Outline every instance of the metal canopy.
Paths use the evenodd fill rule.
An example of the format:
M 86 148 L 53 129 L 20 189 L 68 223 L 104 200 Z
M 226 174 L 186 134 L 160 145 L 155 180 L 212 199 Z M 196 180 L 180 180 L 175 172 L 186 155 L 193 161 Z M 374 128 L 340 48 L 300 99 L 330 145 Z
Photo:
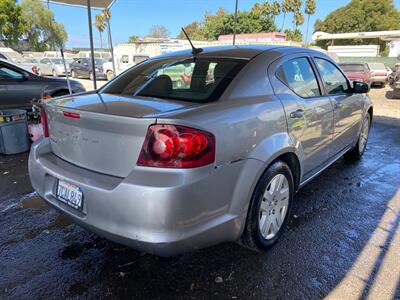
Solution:
M 50 0 L 49 2 L 57 3 L 62 4 L 76 6 L 88 7 L 88 5 L 87 0 Z M 113 0 L 92 0 L 90 1 L 91 3 L 90 4 L 92 8 L 98 8 L 103 9 L 108 7 L 115 1 Z

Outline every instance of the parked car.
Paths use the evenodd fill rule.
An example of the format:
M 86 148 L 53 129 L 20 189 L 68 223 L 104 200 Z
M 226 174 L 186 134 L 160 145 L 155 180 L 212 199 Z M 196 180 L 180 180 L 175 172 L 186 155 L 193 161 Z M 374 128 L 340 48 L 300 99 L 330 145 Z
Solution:
M 11 61 L 15 63 L 21 63 L 23 59 L 23 57 L 22 55 L 11 48 L 4 47 L 0 47 L 0 59 L 7 60 Z
M 117 75 L 118 75 L 127 69 L 150 58 L 148 55 L 144 54 L 134 54 L 126 53 L 128 54 L 123 54 L 120 59 L 115 62 L 116 74 Z M 112 61 L 108 61 L 103 64 L 103 71 L 107 78 L 107 80 L 111 80 L 114 76 Z
M 0 59 L 0 109 L 11 108 L 18 108 L 31 109 L 33 100 L 41 99 L 43 95 L 54 97 L 70 94 L 69 92 L 66 79 L 57 78 L 41 77 L 11 62 Z M 73 92 L 76 93 L 85 91 L 85 88 L 79 82 L 71 80 L 71 87 Z
M 369 68 L 371 71 L 371 85 L 378 85 L 381 87 L 385 87 L 386 84 L 388 80 L 388 77 L 386 67 L 383 63 L 368 63 Z
M 28 71 L 33 73 L 38 74 L 38 67 L 37 69 L 38 64 L 38 60 L 34 58 L 24 58 L 18 65 L 24 69 Z
M 339 65 L 346 75 L 351 81 L 358 81 L 366 83 L 369 86 L 371 86 L 371 72 L 369 68 L 367 63 L 349 62 L 347 63 L 339 63 Z
M 111 240 L 158 255 L 168 256 L 228 241 L 239 241 L 250 249 L 264 251 L 274 244 L 282 234 L 288 222 L 295 192 L 343 155 L 357 159 L 361 158 L 366 148 L 372 117 L 372 104 L 367 95 L 368 85 L 360 82 L 351 83 L 332 59 L 325 54 L 304 48 L 273 46 L 229 46 L 173 53 L 148 60 L 128 70 L 97 91 L 78 96 L 49 101 L 44 105 L 45 132 L 47 137 L 32 146 L 29 161 L 29 169 L 32 186 L 45 201 L 67 215 L 77 223 Z M 185 71 L 192 65 L 191 85 L 177 86 L 169 75 L 171 69 Z
M 54 77 L 63 76 L 65 76 L 65 69 L 64 64 L 61 58 L 42 58 L 39 63 L 38 68 L 38 72 L 39 76 L 43 76 L 50 75 Z M 69 75 L 70 71 L 70 67 L 68 63 L 66 61 L 66 66 L 67 72 Z
M 395 66 L 394 72 L 390 75 L 389 80 L 389 84 L 392 89 L 393 89 L 392 93 L 392 97 L 397 99 L 400 98 L 400 63 L 397 63 Z
M 93 76 L 92 63 L 90 58 L 78 58 L 80 59 L 75 59 L 75 61 L 74 62 L 70 64 L 71 74 L 72 78 L 88 78 L 92 80 L 93 80 Z M 106 76 L 103 71 L 103 65 L 106 61 L 106 60 L 99 58 L 95 58 L 95 70 L 96 78 L 99 79 L 107 79 Z

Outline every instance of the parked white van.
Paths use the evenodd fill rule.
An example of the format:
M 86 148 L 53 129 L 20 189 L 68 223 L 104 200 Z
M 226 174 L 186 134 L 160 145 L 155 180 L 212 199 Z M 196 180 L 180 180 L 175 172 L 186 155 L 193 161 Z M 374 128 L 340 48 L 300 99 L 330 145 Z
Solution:
M 118 75 L 127 69 L 143 61 L 147 60 L 150 56 L 146 54 L 141 53 L 139 54 L 125 53 L 120 56 L 120 57 L 115 59 L 115 67 L 116 75 Z M 103 71 L 107 77 L 107 80 L 111 80 L 114 76 L 113 68 L 112 63 L 113 62 L 109 61 L 103 64 Z

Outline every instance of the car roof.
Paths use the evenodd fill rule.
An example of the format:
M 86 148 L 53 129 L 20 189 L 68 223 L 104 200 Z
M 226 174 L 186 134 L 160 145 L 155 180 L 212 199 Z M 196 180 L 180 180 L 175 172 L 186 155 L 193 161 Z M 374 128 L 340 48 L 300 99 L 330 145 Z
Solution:
M 195 56 L 200 57 L 217 57 L 236 58 L 247 59 L 249 60 L 262 53 L 270 51 L 280 52 L 282 54 L 287 54 L 301 52 L 308 52 L 313 53 L 317 55 L 327 56 L 322 53 L 318 51 L 312 49 L 299 47 L 288 46 L 274 45 L 237 45 L 235 46 L 231 45 L 229 46 L 224 46 L 204 47 L 202 51 Z M 154 58 L 186 56 L 193 56 L 191 48 L 185 50 L 168 53 Z
M 340 62 L 339 65 L 366 65 L 366 63 L 360 62 Z

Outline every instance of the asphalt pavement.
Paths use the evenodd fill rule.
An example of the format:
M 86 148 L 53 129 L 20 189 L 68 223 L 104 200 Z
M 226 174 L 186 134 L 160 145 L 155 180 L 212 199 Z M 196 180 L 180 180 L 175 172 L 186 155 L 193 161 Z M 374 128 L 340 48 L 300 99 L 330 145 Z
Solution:
M 361 162 L 350 162 L 342 158 L 302 189 L 296 196 L 288 229 L 280 242 L 267 253 L 254 253 L 234 243 L 228 243 L 170 258 L 160 258 L 109 242 L 71 223 L 56 211 L 50 208 L 32 191 L 27 172 L 27 154 L 0 157 L 0 299 L 123 299 L 127 298 L 138 299 L 314 299 L 326 297 L 333 299 L 400 299 L 400 119 L 377 117 L 374 121 L 367 150 Z

